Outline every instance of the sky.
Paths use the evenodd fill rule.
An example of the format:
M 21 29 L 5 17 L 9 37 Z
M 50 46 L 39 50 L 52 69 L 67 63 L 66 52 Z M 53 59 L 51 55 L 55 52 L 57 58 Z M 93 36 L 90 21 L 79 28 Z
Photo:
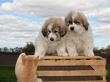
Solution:
M 101 48 L 105 47 L 104 48 L 110 45 L 110 0 L 59 0 L 55 1 L 51 0 L 0 0 L 0 46 L 1 48 L 6 47 L 10 48 L 19 47 L 23 47 L 25 46 L 27 42 L 34 42 L 37 36 L 41 29 L 43 24 L 44 24 L 45 20 L 51 17 L 59 17 L 64 19 L 65 16 L 72 10 L 84 13 L 87 17 L 91 27 L 93 31 L 94 39 L 94 43 L 95 47 Z

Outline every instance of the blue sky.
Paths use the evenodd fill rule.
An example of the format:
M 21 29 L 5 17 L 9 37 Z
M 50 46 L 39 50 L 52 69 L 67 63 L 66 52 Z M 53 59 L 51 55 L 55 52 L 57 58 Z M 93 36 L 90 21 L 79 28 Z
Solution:
M 0 7 L 3 3 L 8 2 L 13 2 L 13 0 L 0 0 Z
M 37 35 L 46 19 L 47 19 L 50 17 L 59 17 L 63 18 L 72 10 L 83 12 L 86 15 L 93 30 L 94 38 L 94 46 L 100 48 L 105 47 L 108 45 L 110 45 L 110 37 L 107 35 L 110 35 L 110 1 L 108 0 L 81 0 L 80 2 L 77 0 L 61 0 L 53 3 L 53 1 L 51 0 L 44 0 L 46 1 L 40 0 L 0 0 L 0 37 L 1 35 L 0 41 L 0 45 L 1 47 L 5 47 L 5 46 L 10 48 L 11 47 L 22 47 L 26 45 L 26 42 L 34 42 Z

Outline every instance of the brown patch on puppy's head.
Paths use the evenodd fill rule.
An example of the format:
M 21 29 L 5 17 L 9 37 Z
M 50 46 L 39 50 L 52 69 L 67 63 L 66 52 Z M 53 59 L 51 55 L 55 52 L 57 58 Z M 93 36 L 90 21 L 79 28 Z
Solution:
M 67 29 L 63 20 L 59 18 L 51 18 L 47 20 L 46 21 L 43 26 L 42 31 L 43 36 L 46 37 L 51 41 L 55 41 L 60 40 L 61 36 L 62 38 L 66 33 Z
M 72 23 L 73 19 L 72 20 L 72 15 L 75 15 L 76 12 L 72 11 L 65 17 L 65 21 L 66 25 L 67 26 Z
M 79 21 L 81 24 L 82 22 L 82 24 L 86 31 L 87 30 L 88 30 L 89 25 L 88 21 L 86 17 L 83 13 L 77 12 L 78 16 L 76 17 L 76 21 Z

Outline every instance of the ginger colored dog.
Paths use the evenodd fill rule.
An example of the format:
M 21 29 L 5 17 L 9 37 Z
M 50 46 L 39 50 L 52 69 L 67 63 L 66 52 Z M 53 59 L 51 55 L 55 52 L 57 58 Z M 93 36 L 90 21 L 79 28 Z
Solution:
M 15 72 L 17 78 L 17 82 L 42 82 L 42 80 L 37 78 L 36 71 L 39 58 L 38 55 L 35 59 L 34 57 L 29 55 L 30 56 L 26 56 L 23 52 L 21 55 L 20 53 L 20 57 L 19 55 L 17 62 L 16 61 Z

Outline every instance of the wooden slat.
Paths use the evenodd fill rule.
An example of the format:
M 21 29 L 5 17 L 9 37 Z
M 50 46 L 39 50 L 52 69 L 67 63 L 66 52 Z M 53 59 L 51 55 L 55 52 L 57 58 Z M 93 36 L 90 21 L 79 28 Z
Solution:
M 107 82 L 103 80 L 95 80 L 93 81 L 42 81 L 45 82 Z
M 102 57 L 98 56 L 94 56 L 90 57 L 86 56 L 75 56 L 77 57 L 69 56 L 44 56 L 43 59 L 97 59 L 95 58 L 104 59 Z
M 98 65 L 100 66 L 96 65 L 91 65 L 91 66 L 96 72 L 100 72 L 104 71 L 106 75 L 106 72 L 105 65 Z
M 103 77 L 103 80 L 95 80 L 91 81 L 93 80 L 89 81 L 90 80 L 86 81 L 81 81 L 83 80 L 79 81 L 42 81 L 45 82 L 106 82 L 106 77 L 105 79 L 106 73 L 105 67 L 106 63 L 106 60 L 103 58 L 99 56 L 88 57 L 84 56 L 70 57 L 69 56 L 67 57 L 51 56 L 46 56 L 41 60 L 39 61 L 38 66 L 45 66 L 43 67 L 48 66 L 78 66 L 85 65 L 89 65 L 95 70 L 71 70 L 73 71 L 67 70 L 56 70 L 58 71 L 54 70 L 50 70 L 46 71 L 47 70 L 41 70 L 43 71 L 39 70 L 37 73 L 39 74 L 37 75 L 42 77 L 43 75 L 44 77 L 47 76 L 99 76 Z
M 40 66 L 66 66 L 79 65 L 106 65 L 106 63 L 105 59 L 103 60 L 40 60 L 38 64 Z
M 95 76 L 103 76 L 101 75 L 105 76 L 106 75 L 105 71 L 100 71 L 102 72 L 98 71 L 97 72 L 95 71 L 87 70 L 83 71 L 82 70 L 78 71 L 38 71 L 38 76 L 92 76 L 90 75 Z
M 47 71 L 45 70 L 50 71 L 58 71 L 63 70 L 61 71 L 68 70 L 78 70 L 76 71 L 81 70 L 95 70 L 89 65 L 81 65 L 77 66 L 38 66 L 37 69 L 39 71 L 45 71 L 43 70 Z

